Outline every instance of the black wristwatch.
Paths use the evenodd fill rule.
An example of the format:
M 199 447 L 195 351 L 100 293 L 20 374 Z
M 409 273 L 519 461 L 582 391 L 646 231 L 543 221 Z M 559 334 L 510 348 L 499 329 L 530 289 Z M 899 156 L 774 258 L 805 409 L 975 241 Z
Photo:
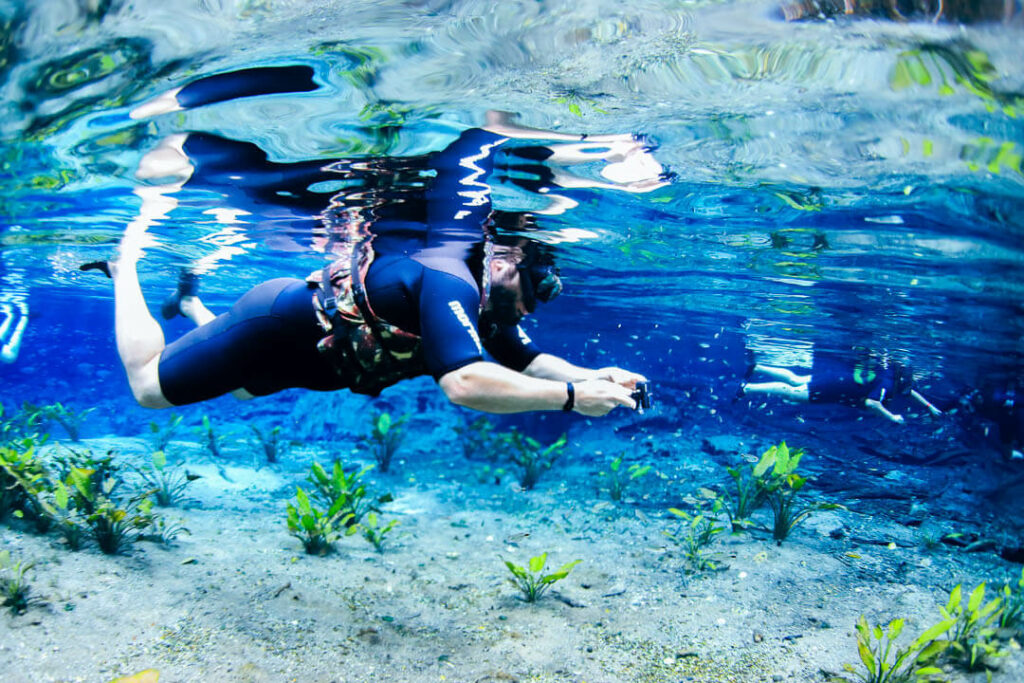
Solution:
M 562 409 L 566 412 L 570 412 L 573 410 L 575 403 L 575 390 L 572 382 L 566 382 L 567 394 L 567 399 Z

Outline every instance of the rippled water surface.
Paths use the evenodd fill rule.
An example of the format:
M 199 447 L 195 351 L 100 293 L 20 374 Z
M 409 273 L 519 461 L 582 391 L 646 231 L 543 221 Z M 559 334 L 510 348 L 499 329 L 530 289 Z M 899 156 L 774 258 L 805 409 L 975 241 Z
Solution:
M 539 219 L 539 237 L 556 245 L 567 294 L 539 314 L 534 333 L 551 348 L 583 362 L 609 356 L 679 390 L 700 386 L 719 399 L 732 396 L 746 345 L 769 359 L 798 362 L 811 348 L 865 346 L 911 362 L 932 394 L 950 402 L 970 386 L 1016 382 L 1020 375 L 1024 319 L 1021 302 L 1024 76 L 1020 21 L 903 21 L 857 16 L 787 22 L 773 2 L 582 1 L 576 2 L 387 2 L 41 0 L 0 3 L 3 167 L 0 297 L 27 325 L 19 357 L 3 369 L 9 387 L 46 383 L 53 397 L 95 388 L 73 368 L 87 361 L 110 367 L 109 283 L 76 270 L 80 262 L 108 257 L 137 209 L 138 160 L 168 134 L 199 130 L 257 144 L 276 161 L 421 154 L 440 149 L 492 108 L 517 113 L 525 125 L 574 133 L 639 132 L 656 140 L 655 157 L 676 175 L 670 184 L 648 194 L 599 189 L 566 190 L 576 209 Z M 144 288 L 159 298 L 179 265 L 206 260 L 205 292 L 212 307 L 225 305 L 247 286 L 276 275 L 302 275 L 320 262 L 299 228 L 225 215 L 217 197 L 185 192 L 177 209 L 153 229 L 154 243 L 141 267 Z M 132 106 L 204 75 L 249 67 L 291 64 L 312 66 L 321 87 L 314 91 L 245 99 L 135 121 L 127 116 Z M 529 197 L 495 188 L 496 206 L 529 209 Z M 73 364 L 67 375 L 51 377 L 40 369 L 49 361 Z

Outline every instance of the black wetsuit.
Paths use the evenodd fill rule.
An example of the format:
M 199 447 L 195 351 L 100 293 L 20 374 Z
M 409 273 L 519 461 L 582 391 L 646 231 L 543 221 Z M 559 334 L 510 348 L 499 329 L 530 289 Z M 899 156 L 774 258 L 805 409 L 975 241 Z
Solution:
M 472 128 L 441 152 L 412 160 L 398 160 L 402 172 L 415 169 L 416 184 L 393 184 L 367 159 L 329 163 L 328 178 L 356 174 L 383 181 L 375 188 L 360 187 L 358 208 L 372 214 L 375 258 L 364 282 L 370 306 L 380 318 L 422 338 L 422 368 L 435 378 L 483 358 L 484 348 L 504 366 L 521 371 L 540 353 L 518 326 L 480 328 L 480 287 L 468 264 L 472 246 L 482 239 L 482 225 L 490 213 L 489 187 L 483 182 L 493 166 L 493 149 L 504 140 L 499 135 Z M 304 280 L 284 278 L 260 284 L 240 298 L 228 312 L 165 347 L 159 366 L 160 385 L 166 398 L 176 406 L 206 400 L 240 388 L 259 396 L 294 387 L 328 391 L 347 387 L 346 379 L 315 346 L 324 335 L 313 309 L 312 291 Z M 189 184 L 220 185 L 218 179 L 232 175 L 232 193 L 257 203 L 271 202 L 272 188 L 281 184 L 294 188 L 292 208 L 300 208 L 295 215 L 309 217 L 313 196 L 304 193 L 309 183 L 323 181 L 326 164 L 271 164 L 240 142 L 225 147 L 207 136 L 191 138 L 185 148 L 197 169 Z M 225 157 L 224 149 L 244 150 L 248 169 L 231 172 L 239 157 Z M 344 192 L 331 198 L 332 207 L 345 206 L 348 200 Z
M 835 357 L 824 353 L 815 353 L 813 362 L 810 382 L 808 388 L 810 402 L 821 403 L 836 403 L 862 408 L 866 399 L 881 401 L 887 401 L 897 394 L 897 371 L 892 367 L 884 367 L 877 363 L 867 363 L 860 365 L 852 365 L 848 359 Z

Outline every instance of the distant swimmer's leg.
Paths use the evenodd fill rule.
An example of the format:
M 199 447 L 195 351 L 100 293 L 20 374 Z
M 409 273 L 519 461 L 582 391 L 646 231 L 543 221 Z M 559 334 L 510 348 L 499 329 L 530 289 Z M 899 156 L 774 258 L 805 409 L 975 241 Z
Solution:
M 303 65 L 251 68 L 204 77 L 179 88 L 166 92 L 134 108 L 129 115 L 133 120 L 229 100 L 261 95 L 312 91 L 320 87 L 314 80 L 315 73 L 312 67 Z
M 806 386 L 811 380 L 812 375 L 799 375 L 785 368 L 755 364 L 751 374 L 756 373 L 760 373 L 765 374 L 775 379 L 780 380 L 794 387 L 798 387 L 802 385 Z
M 797 386 L 793 386 L 784 382 L 767 382 L 763 383 L 746 384 L 742 386 L 744 395 L 757 394 L 766 394 L 779 396 L 787 400 L 798 402 L 809 402 L 809 390 L 807 385 Z

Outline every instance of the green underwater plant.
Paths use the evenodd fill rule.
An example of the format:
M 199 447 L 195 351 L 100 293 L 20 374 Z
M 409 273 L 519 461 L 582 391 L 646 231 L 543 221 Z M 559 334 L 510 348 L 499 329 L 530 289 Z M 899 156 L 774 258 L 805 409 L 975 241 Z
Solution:
M 884 628 L 880 626 L 870 626 L 865 617 L 861 615 L 856 624 L 857 645 L 863 671 L 858 671 L 851 663 L 844 666 L 846 671 L 854 674 L 865 683 L 923 683 L 934 680 L 939 680 L 944 672 L 934 664 L 944 649 L 943 641 L 937 641 L 951 626 L 951 622 L 946 620 L 929 628 L 905 648 L 898 647 L 895 642 L 904 629 L 904 620 L 895 618 Z
M 523 594 L 523 600 L 530 603 L 536 602 L 556 582 L 566 578 L 574 567 L 583 560 L 575 560 L 564 565 L 550 574 L 542 574 L 549 554 L 546 552 L 538 556 L 530 558 L 525 567 L 516 564 L 508 560 L 504 560 L 504 564 L 512 575 L 508 580 Z
M 669 512 L 684 523 L 681 531 L 675 534 L 663 530 L 664 535 L 681 548 L 686 562 L 686 573 L 695 574 L 710 570 L 714 571 L 722 567 L 717 554 L 708 550 L 718 535 L 726 531 L 725 527 L 718 524 L 716 518 L 695 510 L 692 514 L 676 508 L 669 508 Z M 711 513 L 718 513 L 720 506 L 720 502 L 716 500 Z
M 204 415 L 202 418 L 202 425 L 197 429 L 205 445 L 211 454 L 216 458 L 222 458 L 221 447 L 224 437 L 216 432 L 208 416 Z
M 172 414 L 167 423 L 162 426 L 155 422 L 149 422 L 150 435 L 153 441 L 154 449 L 158 451 L 166 451 L 175 435 L 179 432 L 183 419 L 180 415 Z
M 6 417 L 4 405 L 0 402 L 0 446 L 9 446 L 17 442 L 21 442 L 27 439 L 38 442 L 40 445 L 46 441 L 49 436 L 38 431 L 41 421 L 41 416 L 38 411 L 24 410 L 13 413 L 10 417 Z
M 52 404 L 38 407 L 26 402 L 24 406 L 24 411 L 37 413 L 39 422 L 54 422 L 60 425 L 66 432 L 71 441 L 76 442 L 80 441 L 81 429 L 89 415 L 94 412 L 96 408 L 89 408 L 79 411 L 66 407 L 59 402 Z
M 362 535 L 375 549 L 379 553 L 383 553 L 385 538 L 394 527 L 398 525 L 398 520 L 391 520 L 385 525 L 379 521 L 376 514 L 371 511 L 366 515 L 365 520 L 358 526 Z
M 608 492 L 611 499 L 615 501 L 621 501 L 626 487 L 648 473 L 651 469 L 650 465 L 631 464 L 624 471 L 622 467 L 623 455 L 618 455 L 609 465 L 607 473 L 603 471 L 598 474 L 608 482 Z
M 15 614 L 21 614 L 26 611 L 30 601 L 31 588 L 25 575 L 34 567 L 34 563 L 18 562 L 14 561 L 9 550 L 2 550 L 0 554 L 0 598 L 3 606 L 7 607 Z
M 726 468 L 735 485 L 735 494 L 731 493 L 727 490 L 723 489 L 721 498 L 723 502 L 722 508 L 728 517 L 732 532 L 739 532 L 749 529 L 753 524 L 751 518 L 752 514 L 764 504 L 767 494 L 764 479 L 769 463 L 763 456 L 756 466 L 746 464 L 735 467 Z
M 142 480 L 144 485 L 151 495 L 155 497 L 156 504 L 162 507 L 170 507 L 179 503 L 184 497 L 184 491 L 198 476 L 190 474 L 179 465 L 168 467 L 165 452 L 157 451 L 151 454 L 151 461 L 146 467 L 136 467 L 132 468 Z
M 311 471 L 306 480 L 313 485 L 313 495 L 316 500 L 327 508 L 331 508 L 340 503 L 341 514 L 350 516 L 348 525 L 358 524 L 369 511 L 380 511 L 376 506 L 394 500 L 390 494 L 383 494 L 375 499 L 370 496 L 366 484 L 362 481 L 365 474 L 371 470 L 373 466 L 366 466 L 346 473 L 340 461 L 336 459 L 329 474 L 319 463 L 314 462 L 311 466 Z
M 1000 627 L 1005 629 L 1018 628 L 1024 621 L 1024 568 L 1022 568 L 1020 577 L 1015 587 L 1005 584 L 1001 590 L 1002 607 L 999 620 Z
M 353 515 L 342 511 L 344 500 L 340 498 L 327 510 L 322 512 L 313 506 L 306 491 L 301 487 L 296 487 L 296 505 L 287 504 L 287 524 L 290 534 L 300 540 L 307 554 L 324 555 L 332 550 L 335 542 L 344 535 L 352 535 L 358 530 L 357 526 L 350 524 Z
M 819 502 L 807 502 L 799 495 L 808 479 L 795 472 L 804 453 L 803 449 L 790 450 L 784 442 L 765 451 L 754 470 L 755 476 L 764 490 L 767 502 L 773 513 L 772 534 L 777 543 L 781 544 L 797 526 L 804 522 L 815 511 L 843 508 L 839 504 Z
M 31 439 L 26 438 L 18 442 L 12 442 L 7 446 L 0 446 L 0 520 L 15 511 L 19 511 L 26 506 L 27 491 L 31 491 L 45 476 L 45 470 L 41 461 L 36 455 L 36 443 Z
M 364 439 L 372 453 L 382 473 L 388 472 L 393 456 L 403 441 L 405 434 L 404 426 L 409 416 L 405 415 L 394 421 L 386 411 L 375 416 L 372 421 L 372 429 L 370 435 Z
M 277 463 L 287 453 L 289 446 L 288 442 L 280 438 L 281 426 L 276 426 L 264 432 L 257 425 L 249 425 L 256 438 L 258 444 L 262 449 L 267 462 L 271 464 Z
M 556 460 L 562 455 L 567 444 L 567 438 L 564 434 L 553 443 L 545 447 L 539 442 L 516 431 L 512 431 L 503 436 L 503 440 L 510 450 L 510 458 L 520 468 L 518 479 L 520 486 L 527 491 L 535 487 L 542 473 L 551 468 Z
M 123 498 L 113 495 L 122 481 L 118 478 L 98 470 L 74 467 L 68 477 L 76 507 L 84 516 L 101 551 L 107 554 L 119 554 L 147 528 L 154 524 L 155 516 L 152 512 L 152 502 L 149 498 L 149 491 Z
M 492 422 L 486 416 L 479 416 L 464 426 L 457 426 L 453 429 L 459 436 L 459 440 L 464 454 L 467 459 L 485 460 L 492 461 L 497 460 L 501 451 L 503 440 L 501 435 L 497 433 Z
M 990 659 L 1007 656 L 1009 652 L 1001 648 L 996 629 L 1000 615 L 1002 599 L 997 597 L 985 603 L 986 584 L 983 582 L 974 589 L 964 604 L 961 585 L 957 585 L 951 592 L 948 603 L 940 609 L 943 619 L 952 623 L 948 635 L 948 656 L 970 673 L 990 669 Z

